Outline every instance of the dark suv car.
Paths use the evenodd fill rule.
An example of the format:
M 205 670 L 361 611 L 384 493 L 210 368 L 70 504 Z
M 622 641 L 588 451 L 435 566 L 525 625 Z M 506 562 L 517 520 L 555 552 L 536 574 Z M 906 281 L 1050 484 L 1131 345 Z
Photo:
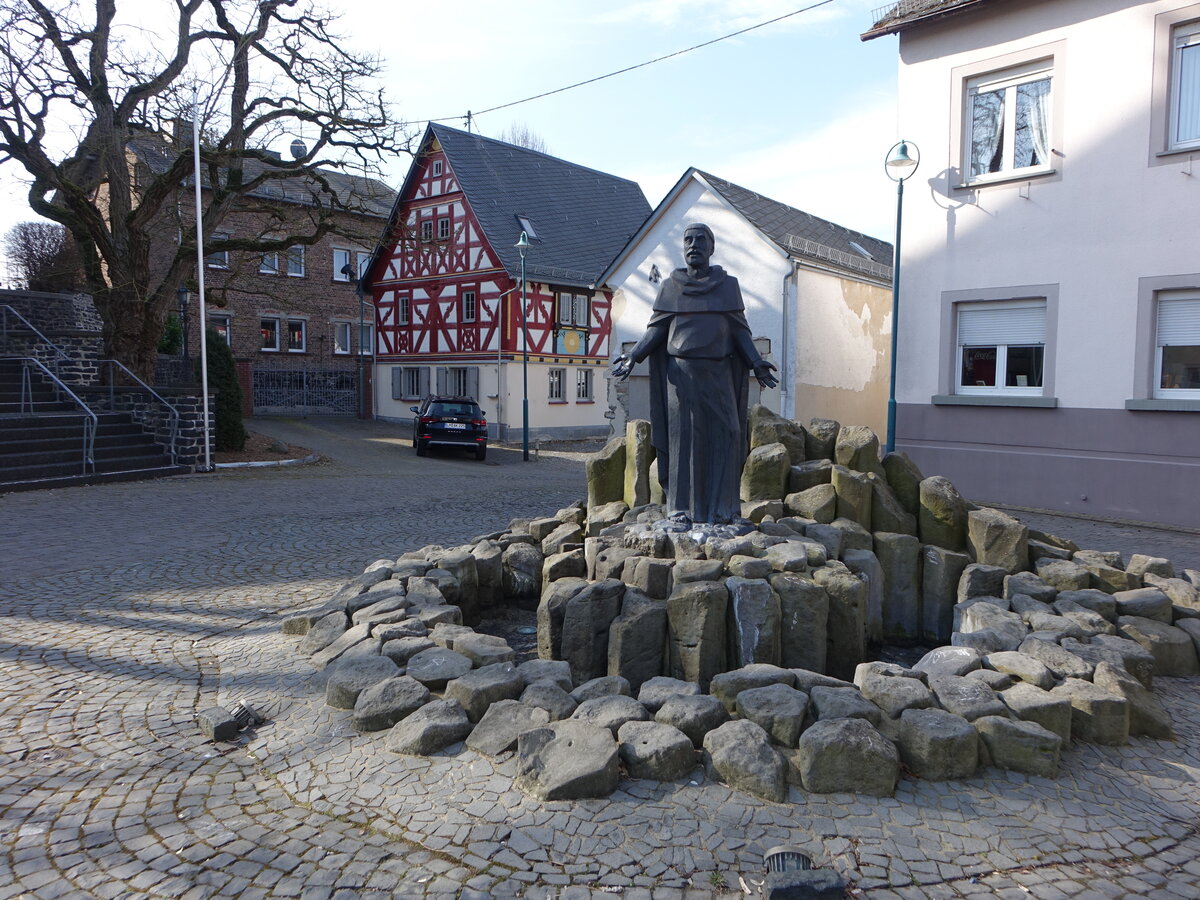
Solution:
M 430 445 L 447 446 L 473 449 L 477 460 L 485 460 L 487 447 L 487 425 L 485 416 L 476 401 L 469 397 L 431 396 L 424 399 L 420 406 L 409 407 L 416 415 L 414 421 L 413 444 L 418 456 L 425 456 Z

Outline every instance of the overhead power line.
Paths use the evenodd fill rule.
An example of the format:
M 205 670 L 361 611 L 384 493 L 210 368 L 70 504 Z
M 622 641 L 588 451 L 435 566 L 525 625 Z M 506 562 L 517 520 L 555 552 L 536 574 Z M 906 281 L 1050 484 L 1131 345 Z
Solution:
M 450 116 L 427 120 L 431 122 L 442 122 L 467 118 L 468 124 L 475 117 L 564 92 L 645 67 L 689 53 L 811 11 L 834 2 L 836 0 L 820 0 L 818 2 L 771 19 L 668 54 L 585 80 L 479 111 L 470 111 L 465 115 Z

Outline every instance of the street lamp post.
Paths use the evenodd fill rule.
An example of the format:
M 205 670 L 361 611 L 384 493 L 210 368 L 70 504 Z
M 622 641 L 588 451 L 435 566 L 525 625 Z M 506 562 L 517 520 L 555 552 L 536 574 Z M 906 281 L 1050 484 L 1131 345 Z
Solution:
M 890 149 L 885 161 L 885 171 L 889 178 L 897 182 L 896 234 L 894 248 L 892 302 L 892 329 L 887 427 L 886 452 L 893 452 L 895 448 L 896 410 L 896 380 L 899 322 L 901 257 L 902 214 L 904 181 L 916 171 L 920 158 L 919 150 L 916 145 L 908 141 L 901 140 Z
M 523 425 L 523 460 L 527 462 L 529 458 L 529 420 L 528 397 L 528 352 L 527 307 L 526 253 L 530 245 L 526 231 L 522 230 L 516 247 L 519 251 L 521 259 L 521 305 L 523 397 L 522 421 Z
M 182 337 L 181 352 L 182 356 L 186 359 L 189 355 L 188 326 L 188 319 L 189 291 L 186 286 L 180 286 L 177 290 L 177 297 Z

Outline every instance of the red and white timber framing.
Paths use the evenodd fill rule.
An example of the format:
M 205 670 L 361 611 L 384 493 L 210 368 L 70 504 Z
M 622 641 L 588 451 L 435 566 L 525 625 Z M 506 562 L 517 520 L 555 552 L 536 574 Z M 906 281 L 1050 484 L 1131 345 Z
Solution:
M 419 158 L 423 169 L 402 201 L 401 212 L 390 236 L 389 252 L 375 266 L 372 291 L 376 313 L 378 363 L 407 364 L 496 360 L 497 354 L 508 359 L 521 356 L 521 285 L 500 264 L 450 169 L 449 162 L 437 148 Z M 551 284 L 530 281 L 526 289 L 530 361 L 600 364 L 608 360 L 611 329 L 611 292 L 590 293 L 588 352 L 570 355 L 555 353 L 554 338 L 557 294 Z

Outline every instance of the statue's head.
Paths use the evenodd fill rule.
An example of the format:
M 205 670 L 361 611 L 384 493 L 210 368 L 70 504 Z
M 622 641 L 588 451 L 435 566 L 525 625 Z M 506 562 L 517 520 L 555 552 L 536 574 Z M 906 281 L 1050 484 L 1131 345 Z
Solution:
M 715 248 L 715 239 L 712 231 L 707 225 L 700 223 L 694 223 L 688 225 L 685 229 L 683 241 L 684 258 L 688 268 L 699 269 L 706 268 Z

